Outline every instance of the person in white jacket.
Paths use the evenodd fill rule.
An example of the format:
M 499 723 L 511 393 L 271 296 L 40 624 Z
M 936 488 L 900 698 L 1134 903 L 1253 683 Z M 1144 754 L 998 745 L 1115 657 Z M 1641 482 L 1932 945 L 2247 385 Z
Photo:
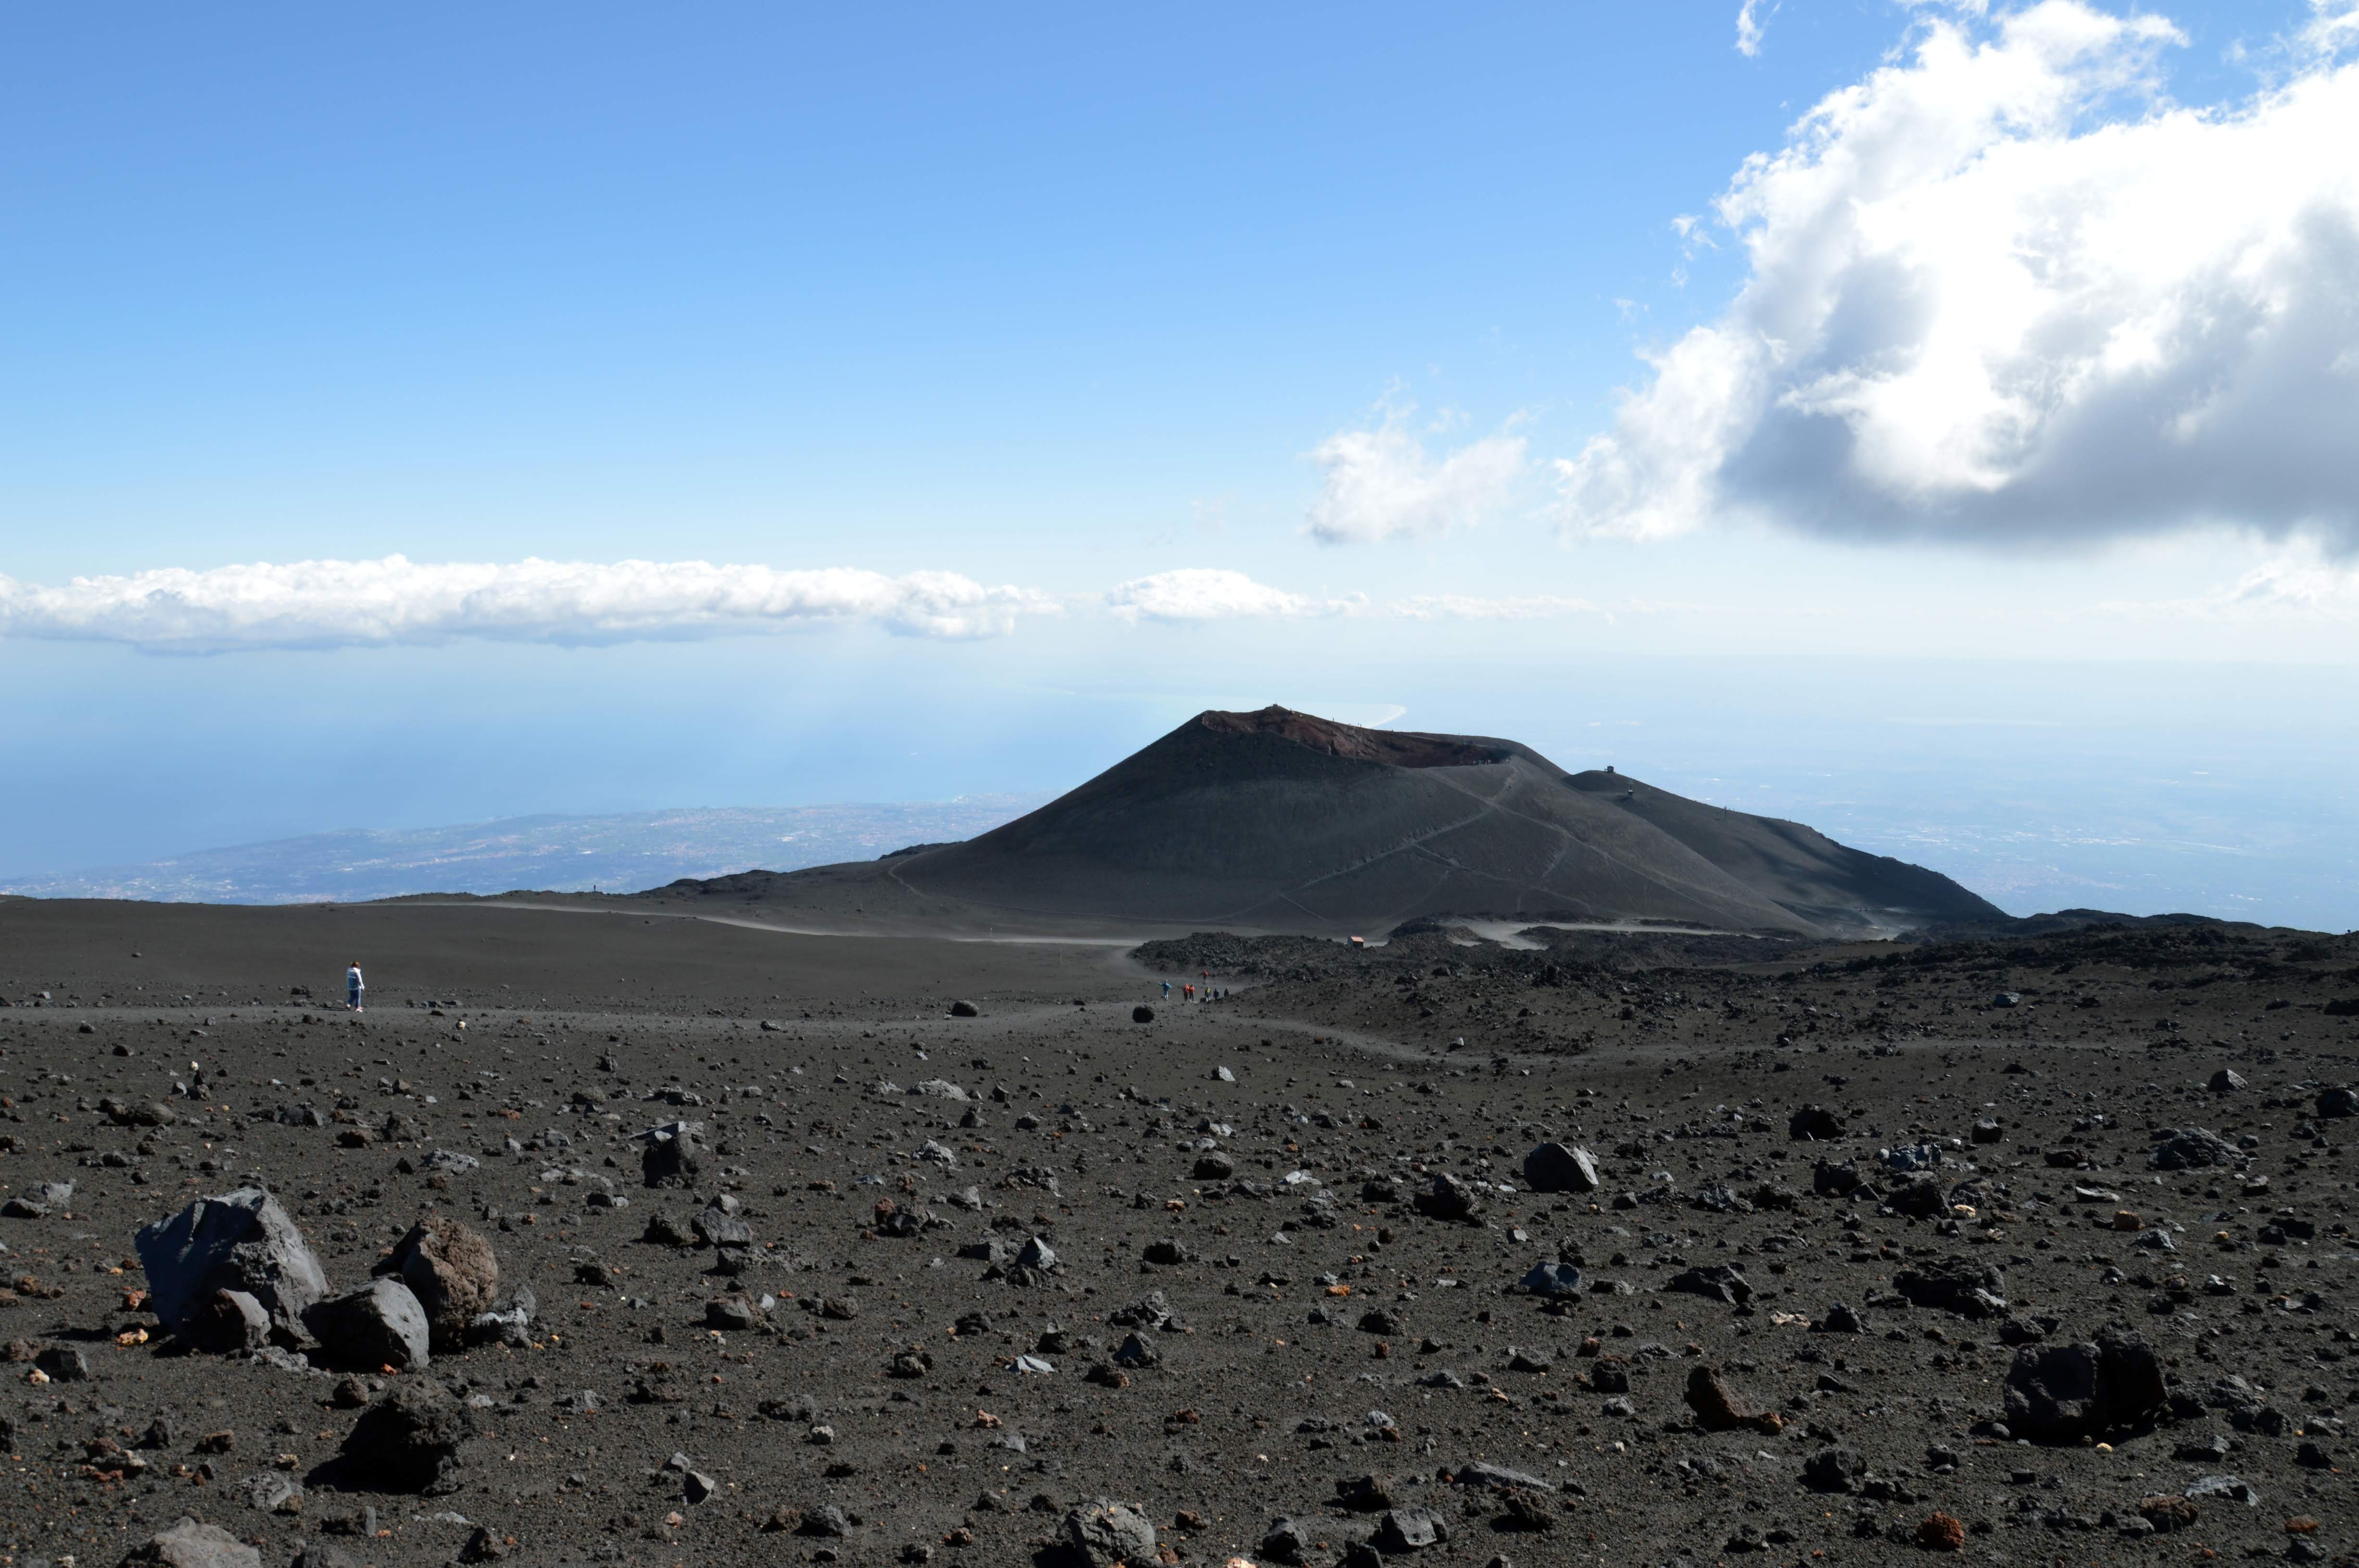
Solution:
M 348 997 L 348 1010 L 357 1012 L 364 1011 L 363 1003 L 364 989 L 364 976 L 357 960 L 353 960 L 348 969 L 347 979 Z

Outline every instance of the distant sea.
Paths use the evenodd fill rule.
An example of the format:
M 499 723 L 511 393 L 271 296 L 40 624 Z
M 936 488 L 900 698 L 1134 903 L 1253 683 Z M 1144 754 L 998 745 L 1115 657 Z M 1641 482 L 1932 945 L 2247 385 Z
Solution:
M 544 815 L 405 832 L 354 829 L 211 849 L 156 861 L 72 873 L 0 879 L 0 892 L 43 897 L 250 903 L 357 901 L 432 892 L 491 894 L 516 890 L 635 892 L 682 878 L 709 878 L 753 869 L 782 871 L 877 857 L 915 843 L 966 839 L 1021 815 L 1046 797 L 977 795 L 935 803 L 685 809 L 595 816 Z

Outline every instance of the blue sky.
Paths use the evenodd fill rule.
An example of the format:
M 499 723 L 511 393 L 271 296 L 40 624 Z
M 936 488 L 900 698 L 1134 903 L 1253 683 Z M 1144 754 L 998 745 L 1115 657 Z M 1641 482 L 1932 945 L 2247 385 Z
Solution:
M 0 870 L 47 870 L 342 826 L 413 826 L 515 811 L 940 795 L 1067 784 L 1202 705 L 1276 699 L 1570 741 L 1623 691 L 1686 727 L 1652 752 L 1704 779 L 1715 714 L 1767 667 L 1826 695 L 1783 729 L 1795 766 L 1862 716 L 1843 674 L 1906 661 L 1938 689 L 2049 714 L 2060 690 L 2201 689 L 2180 716 L 2148 711 L 2137 755 L 2170 769 L 2184 724 L 2238 716 L 2230 669 L 2268 687 L 2359 664 L 2354 219 L 2359 219 L 2359 14 L 2344 4 L 1951 5 L 1788 1 L 1712 5 L 1212 8 L 1152 18 L 1071 9 L 614 8 L 20 12 L 3 19 L 0 429 L 0 682 L 32 747 L 0 784 Z M 2333 774 L 2349 720 L 2284 712 L 2287 773 Z M 1908 747 L 1842 744 L 1848 770 L 1883 778 Z
M 1890 47 L 1897 21 L 1877 7 L 1796 21 L 1812 48 L 1749 60 L 1731 49 L 1725 6 L 1626 10 L 1207 8 L 1173 26 L 1109 18 L 1102 6 L 1004 13 L 714 7 L 696 29 L 609 6 L 354 16 L 253 9 L 234 23 L 166 16 L 15 40 L 6 125 L 16 232 L 5 432 L 13 577 L 326 556 L 624 557 L 651 550 L 789 565 L 851 547 L 879 569 L 1033 565 L 1082 546 L 1127 577 L 1150 539 L 1222 514 L 1289 539 L 1315 479 L 1301 456 L 1393 392 L 1487 427 L 1527 409 L 1577 435 L 1603 418 L 1647 312 L 1688 321 L 1670 216 L 1706 199 L 1792 112 Z

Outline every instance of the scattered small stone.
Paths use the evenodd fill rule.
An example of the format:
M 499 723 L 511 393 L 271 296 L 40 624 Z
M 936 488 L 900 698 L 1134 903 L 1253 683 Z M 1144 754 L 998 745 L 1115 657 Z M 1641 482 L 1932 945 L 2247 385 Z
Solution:
M 1585 1149 L 1553 1141 L 1538 1143 L 1525 1156 L 1522 1168 L 1526 1185 L 1534 1192 L 1583 1194 L 1598 1192 L 1602 1185 L 1593 1155 Z
M 1962 1521 L 1947 1513 L 1936 1511 L 1920 1521 L 1915 1532 L 1916 1544 L 1930 1551 L 1953 1552 L 1962 1550 L 1965 1543 L 1966 1531 Z
M 71 1346 L 52 1345 L 42 1349 L 34 1358 L 34 1366 L 54 1382 L 82 1382 L 90 1379 L 91 1369 L 82 1349 Z
M 1473 1185 L 1453 1174 L 1442 1173 L 1433 1175 L 1427 1190 L 1415 1195 L 1414 1206 L 1419 1213 L 1445 1221 L 1470 1221 L 1480 1212 L 1481 1204 Z
M 1696 1295 L 1734 1305 L 1744 1305 L 1751 1300 L 1753 1289 L 1741 1271 L 1730 1265 L 1711 1265 L 1688 1269 L 1673 1275 L 1665 1284 L 1665 1290 Z
M 1815 1104 L 1806 1104 L 1792 1113 L 1788 1119 L 1788 1138 L 1793 1141 L 1829 1141 L 1845 1137 L 1845 1127 L 1832 1111 Z
M 1683 1398 L 1706 1430 L 1719 1431 L 1745 1427 L 1774 1436 L 1783 1431 L 1784 1420 L 1774 1412 L 1756 1410 L 1739 1399 L 1712 1368 L 1701 1364 L 1690 1368 Z
M 2214 1498 L 2256 1509 L 2260 1501 L 2260 1493 L 2248 1483 L 2234 1476 L 2215 1474 L 2201 1476 L 2189 1483 L 2184 1489 L 2184 1497 L 2191 1502 L 2201 1499 Z
M 1119 1564 L 1139 1565 L 1158 1562 L 1156 1530 L 1145 1512 L 1126 1503 L 1100 1498 L 1067 1513 L 1060 1530 L 1064 1543 L 1094 1568 L 1115 1568 Z
M 1440 1517 L 1432 1510 L 1420 1507 L 1396 1507 L 1386 1511 L 1379 1522 L 1374 1542 L 1382 1552 L 1393 1554 L 1413 1552 L 1441 1543 L 1448 1539 L 1447 1528 Z
M 152 1564 L 159 1568 L 260 1568 L 260 1553 L 222 1529 L 185 1516 L 130 1551 L 122 1561 L 125 1568 Z

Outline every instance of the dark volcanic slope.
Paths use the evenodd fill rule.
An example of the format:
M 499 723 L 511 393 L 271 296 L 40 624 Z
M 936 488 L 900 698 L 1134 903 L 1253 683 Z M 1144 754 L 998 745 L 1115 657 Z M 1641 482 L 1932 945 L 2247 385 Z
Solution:
M 1988 920 L 1995 907 L 1943 875 L 1911 863 L 1848 848 L 1799 823 L 1744 814 L 1688 799 L 1613 773 L 1590 770 L 1566 779 L 1572 789 L 1616 801 L 1623 810 L 1651 824 L 1726 872 L 1794 913 L 1841 929 L 1866 914 L 1871 924 L 1910 926 Z
M 1564 934 L 1548 953 L 1414 935 L 1373 951 L 1288 937 L 1162 944 L 1137 956 L 1179 980 L 1211 968 L 1217 1000 L 1165 1004 L 1158 978 L 1104 948 L 799 937 L 614 904 L 604 916 L 475 906 L 243 910 L 0 900 L 0 1337 L 5 1561 L 107 1568 L 186 1515 L 259 1551 L 164 1559 L 214 1568 L 808 1564 L 1105 1568 L 1112 1556 L 1057 1550 L 1102 1498 L 1126 1507 L 1128 1563 L 1440 1568 L 1928 1564 L 2347 1563 L 2359 1536 L 2346 1411 L 2359 1405 L 2350 1146 L 2359 1120 L 2359 940 L 2247 927 L 2086 925 L 2039 936 L 1836 946 L 1771 940 Z M 254 1356 L 198 1351 L 166 1330 L 132 1238 L 141 1226 L 252 1182 L 271 1189 L 335 1289 L 357 1288 L 414 1222 L 464 1227 L 537 1307 L 513 1336 L 448 1350 L 397 1377 L 310 1345 Z M 392 1409 L 444 1408 L 434 1486 L 363 1457 Z M 1525 1156 L 1553 1139 L 1591 1152 L 1597 1190 L 1533 1192 Z M 641 1129 L 681 1119 L 701 1128 L 692 1167 L 648 1162 Z M 365 1015 L 311 1002 L 357 954 L 374 982 Z M 2059 1401 L 2093 1366 L 2105 1399 Z
M 1938 873 L 1845 848 L 1802 826 L 1705 806 L 1616 774 L 1567 773 L 1538 753 L 1508 740 L 1358 730 L 1273 707 L 1253 714 L 1207 712 L 1043 808 L 966 843 L 932 847 L 867 867 L 830 868 L 788 878 L 730 878 L 724 891 L 822 913 L 964 918 L 1002 926 L 1078 921 L 1240 927 L 1310 933 L 1377 932 L 1420 915 L 1690 923 L 1723 929 L 1843 935 L 2002 916 L 1993 906 Z

